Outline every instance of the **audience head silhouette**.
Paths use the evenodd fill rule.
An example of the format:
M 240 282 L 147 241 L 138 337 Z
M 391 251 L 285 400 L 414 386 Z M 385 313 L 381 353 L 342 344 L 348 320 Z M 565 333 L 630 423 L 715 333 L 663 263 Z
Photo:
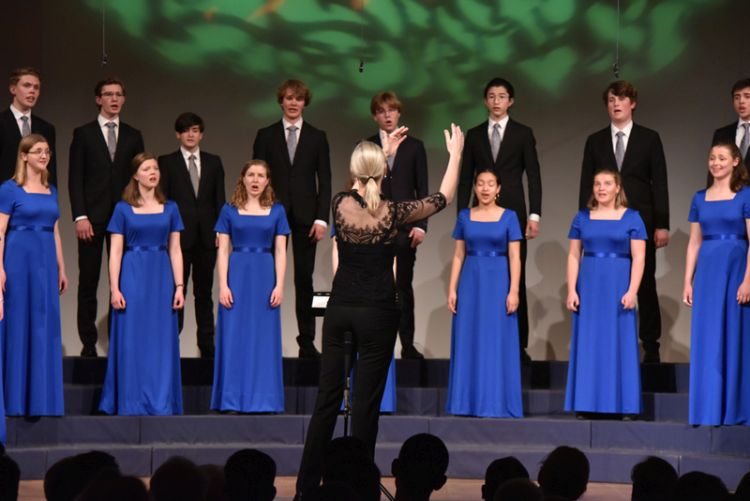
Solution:
M 586 491 L 589 475 L 589 463 L 584 453 L 575 447 L 561 446 L 553 450 L 543 462 L 538 475 L 538 482 L 545 495 L 558 495 L 571 500 L 576 500 Z
M 392 473 L 395 478 L 396 486 L 396 500 L 428 500 L 432 492 L 441 489 L 447 479 L 445 474 L 448 466 L 449 458 L 448 450 L 442 440 L 433 434 L 421 433 L 413 436 L 406 440 L 402 446 L 398 457 L 392 461 Z

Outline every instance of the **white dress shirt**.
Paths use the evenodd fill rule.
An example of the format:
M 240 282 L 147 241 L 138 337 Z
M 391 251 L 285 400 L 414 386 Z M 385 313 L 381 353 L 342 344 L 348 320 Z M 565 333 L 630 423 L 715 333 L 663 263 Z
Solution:
M 25 116 L 29 118 L 28 119 L 29 130 L 31 130 L 32 125 L 31 114 L 31 110 L 25 113 L 22 112 L 16 108 L 11 104 L 10 109 L 14 116 L 18 127 L 19 127 L 19 131 L 23 136 L 23 121 L 21 117 Z

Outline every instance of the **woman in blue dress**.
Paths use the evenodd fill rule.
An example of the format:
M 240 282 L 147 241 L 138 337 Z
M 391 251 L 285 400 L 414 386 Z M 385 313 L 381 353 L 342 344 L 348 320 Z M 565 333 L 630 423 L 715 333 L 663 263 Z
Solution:
M 2 323 L 2 336 L 3 376 L 6 414 L 12 416 L 59 416 L 64 414 L 62 364 L 62 350 L 59 295 L 65 291 L 67 284 L 58 222 L 59 212 L 56 188 L 47 181 L 50 150 L 45 138 L 35 133 L 22 139 L 19 145 L 17 165 L 14 177 L 0 185 L 0 264 L 0 287 L 4 292 L 4 303 L 0 301 L 0 313 L 5 317 Z
M 159 187 L 160 173 L 155 156 L 149 153 L 140 153 L 133 160 L 133 174 L 123 193 L 123 200 L 116 205 L 107 229 L 111 234 L 109 269 L 112 308 L 107 369 L 99 410 L 109 414 L 130 415 L 169 415 L 182 413 L 182 397 L 177 312 L 184 305 L 182 258 L 180 247 L 180 232 L 183 228 L 177 205 L 165 198 Z
M 223 207 L 215 227 L 219 240 L 217 265 L 220 292 L 214 375 L 211 403 L 211 409 L 247 413 L 284 411 L 284 393 L 282 360 L 280 306 L 282 302 L 287 258 L 286 243 L 290 230 L 283 205 L 275 201 L 268 164 L 262 160 L 252 160 L 244 165 L 230 203 Z
M 565 403 L 565 410 L 578 412 L 577 417 L 582 418 L 592 413 L 616 414 L 630 420 L 642 412 L 642 404 L 636 318 L 636 299 L 644 268 L 646 231 L 644 224 L 637 211 L 628 208 L 619 172 L 604 169 L 594 175 L 593 192 L 586 209 L 579 211 L 574 218 L 568 237 L 570 241 L 567 269 L 568 290 L 566 306 L 572 313 L 572 332 Z
M 750 232 L 750 190 L 747 186 L 748 174 L 739 150 L 734 143 L 722 143 L 711 147 L 708 166 L 713 182 L 709 188 L 697 192 L 693 198 L 689 215 L 691 226 L 686 258 L 683 298 L 684 303 L 692 308 L 689 402 L 689 423 L 696 425 L 721 425 L 750 424 L 750 321 L 750 269 L 748 265 L 748 236 Z
M 517 310 L 519 301 L 518 292 L 520 276 L 520 242 L 523 238 L 517 216 L 514 211 L 500 207 L 495 203 L 501 188 L 496 174 L 491 170 L 482 170 L 475 177 L 474 192 L 479 205 L 471 209 L 464 209 L 459 213 L 453 235 L 456 241 L 448 292 L 448 305 L 453 315 L 450 371 L 446 411 L 451 414 L 487 417 L 523 418 Z

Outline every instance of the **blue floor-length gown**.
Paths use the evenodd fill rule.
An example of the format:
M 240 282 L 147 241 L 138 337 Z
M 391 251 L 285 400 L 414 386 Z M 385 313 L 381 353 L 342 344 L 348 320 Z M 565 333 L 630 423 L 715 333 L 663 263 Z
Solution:
M 750 217 L 750 189 L 742 188 L 732 200 L 705 201 L 706 190 L 700 190 L 693 197 L 688 221 L 700 223 L 702 238 L 694 277 L 692 314 L 689 400 L 689 423 L 697 425 L 750 425 L 750 305 L 738 305 L 737 292 L 745 275 L 748 247 L 746 222 Z
M 453 316 L 451 352 L 448 393 L 446 411 L 451 414 L 487 417 L 523 417 L 518 328 L 517 314 L 506 314 L 506 300 L 510 285 L 507 251 L 509 242 L 522 240 L 522 235 L 516 212 L 506 208 L 497 222 L 472 221 L 470 209 L 464 209 L 459 214 L 453 234 L 453 239 L 465 241 L 466 252 L 457 289 L 457 313 Z
M 124 415 L 170 415 L 183 413 L 177 313 L 172 307 L 175 289 L 175 283 L 168 250 L 170 233 L 184 230 L 177 205 L 168 200 L 159 214 L 136 214 L 133 207 L 122 200 L 116 206 L 107 229 L 110 233 L 123 234 L 124 242 L 119 284 L 126 303 L 125 310 L 112 310 L 111 315 L 109 347 L 106 375 L 99 408 L 105 413 Z
M 0 185 L 0 212 L 9 215 L 4 252 L 4 267 L 6 274 L 6 288 L 4 296 L 3 347 L 3 374 L 6 414 L 13 416 L 58 416 L 64 414 L 62 364 L 62 350 L 59 293 L 59 273 L 54 235 L 54 226 L 59 217 L 57 192 L 54 186 L 50 186 L 50 194 L 28 193 L 12 179 Z
M 572 332 L 565 403 L 565 411 L 629 414 L 641 414 L 642 402 L 636 314 L 636 309 L 625 310 L 620 301 L 629 288 L 631 267 L 631 240 L 646 240 L 647 236 L 644 224 L 637 211 L 628 208 L 618 220 L 591 220 L 589 209 L 583 209 L 577 213 L 572 223 L 568 238 L 572 240 L 580 240 L 583 249 L 576 287 L 580 302 L 579 311 L 572 314 Z
M 211 401 L 211 409 L 241 412 L 284 412 L 284 402 L 280 308 L 270 306 L 271 294 L 276 284 L 274 257 L 275 239 L 277 235 L 288 235 L 290 231 L 285 211 L 281 203 L 274 203 L 268 215 L 242 215 L 235 206 L 227 204 L 223 207 L 215 227 L 216 232 L 230 235 L 232 245 L 227 280 L 234 299 L 232 309 L 219 305 L 217 327 L 214 379 Z

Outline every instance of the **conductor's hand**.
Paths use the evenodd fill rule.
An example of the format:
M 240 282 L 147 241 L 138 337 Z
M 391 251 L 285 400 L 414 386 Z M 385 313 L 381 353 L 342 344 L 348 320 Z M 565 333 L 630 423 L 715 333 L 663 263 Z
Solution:
M 322 225 L 314 223 L 310 229 L 308 235 L 309 239 L 313 242 L 317 242 L 321 240 L 325 236 L 326 228 Z
M 389 157 L 396 154 L 398 147 L 407 137 L 408 127 L 404 126 L 401 126 L 389 134 L 386 135 L 384 142 L 382 146 L 386 157 Z
M 457 312 L 457 295 L 455 290 L 453 290 L 448 292 L 448 304 L 449 310 L 454 314 L 458 313 Z
M 451 122 L 451 131 L 444 130 L 445 141 L 447 150 L 451 156 L 460 156 L 462 152 L 464 144 L 464 136 L 459 126 L 458 126 Z
M 182 309 L 184 305 L 184 287 L 176 287 L 174 295 L 172 308 L 176 310 Z
M 233 295 L 229 287 L 220 288 L 220 293 L 219 300 L 221 305 L 228 309 L 231 309 L 233 305 Z
M 94 234 L 93 227 L 88 219 L 82 219 L 75 222 L 75 227 L 76 235 L 79 240 L 88 241 L 86 242 L 93 240 Z
M 280 306 L 283 300 L 283 286 L 277 285 L 272 291 L 270 299 L 270 305 L 274 308 Z
M 113 308 L 117 310 L 121 310 L 125 309 L 126 305 L 126 300 L 119 289 L 111 292 L 111 304 Z
M 573 293 L 569 293 L 566 302 L 566 307 L 569 311 L 573 312 L 577 312 L 579 307 L 580 302 L 578 294 L 575 292 L 571 292 Z

